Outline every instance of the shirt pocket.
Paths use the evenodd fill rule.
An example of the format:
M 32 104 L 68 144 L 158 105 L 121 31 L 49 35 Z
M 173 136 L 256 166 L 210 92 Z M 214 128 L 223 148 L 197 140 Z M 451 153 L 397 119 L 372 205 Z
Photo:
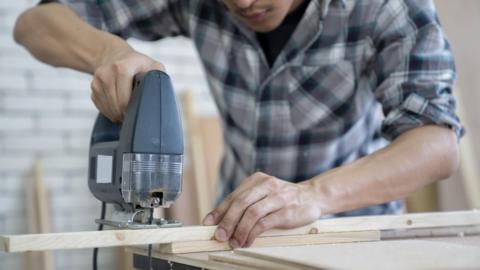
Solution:
M 304 67 L 300 68 L 298 77 L 303 76 L 288 94 L 288 100 L 290 108 L 290 117 L 293 126 L 300 130 L 305 130 L 321 126 L 326 127 L 325 125 L 331 124 L 342 119 L 345 115 L 350 106 L 353 106 L 353 99 L 355 87 L 355 77 L 352 63 L 343 60 L 338 62 L 318 67 Z

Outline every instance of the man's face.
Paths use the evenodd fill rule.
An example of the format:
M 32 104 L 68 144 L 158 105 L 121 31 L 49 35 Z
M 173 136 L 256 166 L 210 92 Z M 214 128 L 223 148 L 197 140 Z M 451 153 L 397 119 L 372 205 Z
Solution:
M 223 0 L 228 8 L 238 19 L 255 32 L 268 32 L 273 30 L 280 25 L 288 13 L 300 5 L 305 0 Z

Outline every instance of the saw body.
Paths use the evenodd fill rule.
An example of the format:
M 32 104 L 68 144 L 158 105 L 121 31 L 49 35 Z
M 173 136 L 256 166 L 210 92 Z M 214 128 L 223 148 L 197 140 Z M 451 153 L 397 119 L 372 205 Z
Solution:
M 98 220 L 99 223 L 119 227 L 143 228 L 151 223 L 151 209 L 159 207 L 169 207 L 180 195 L 182 188 L 183 156 L 184 148 L 181 120 L 171 81 L 168 75 L 160 71 L 151 71 L 135 76 L 132 94 L 126 114 L 121 124 L 114 123 L 100 113 L 94 125 L 90 143 L 88 185 L 91 192 L 100 201 L 115 205 L 115 211 L 109 220 Z M 177 223 L 163 220 L 155 220 L 156 225 L 167 226 Z

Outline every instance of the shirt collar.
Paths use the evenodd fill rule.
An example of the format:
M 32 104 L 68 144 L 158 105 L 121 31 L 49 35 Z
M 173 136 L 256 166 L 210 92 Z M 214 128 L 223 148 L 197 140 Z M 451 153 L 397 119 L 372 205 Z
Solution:
M 351 2 L 353 3 L 354 0 L 320 0 L 321 14 L 321 18 L 325 18 L 328 12 L 331 2 L 336 1 L 340 1 L 342 5 L 343 8 L 348 8 L 348 5 L 349 7 Z

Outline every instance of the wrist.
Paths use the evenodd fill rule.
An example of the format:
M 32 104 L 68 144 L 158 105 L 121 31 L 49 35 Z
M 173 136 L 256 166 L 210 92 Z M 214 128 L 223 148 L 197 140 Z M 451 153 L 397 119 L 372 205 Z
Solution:
M 321 211 L 322 215 L 329 215 L 345 211 L 346 205 L 350 199 L 354 188 L 353 188 L 344 182 L 348 181 L 354 174 L 355 169 L 352 164 L 349 164 L 329 170 L 306 181 L 310 185 L 310 189 L 314 192 L 317 199 L 316 202 L 316 207 Z
M 331 210 L 330 203 L 331 194 L 328 190 L 328 185 L 322 182 L 321 176 L 317 176 L 313 178 L 299 183 L 307 191 L 313 195 L 309 195 L 314 198 L 313 201 L 313 205 L 317 210 L 320 216 L 331 214 Z
M 116 36 L 111 34 L 107 34 L 104 38 L 104 42 L 101 42 L 102 46 L 98 51 L 95 58 L 91 60 L 90 71 L 93 74 L 100 67 L 106 64 L 111 63 L 125 55 L 134 51 L 132 47 L 124 40 Z

